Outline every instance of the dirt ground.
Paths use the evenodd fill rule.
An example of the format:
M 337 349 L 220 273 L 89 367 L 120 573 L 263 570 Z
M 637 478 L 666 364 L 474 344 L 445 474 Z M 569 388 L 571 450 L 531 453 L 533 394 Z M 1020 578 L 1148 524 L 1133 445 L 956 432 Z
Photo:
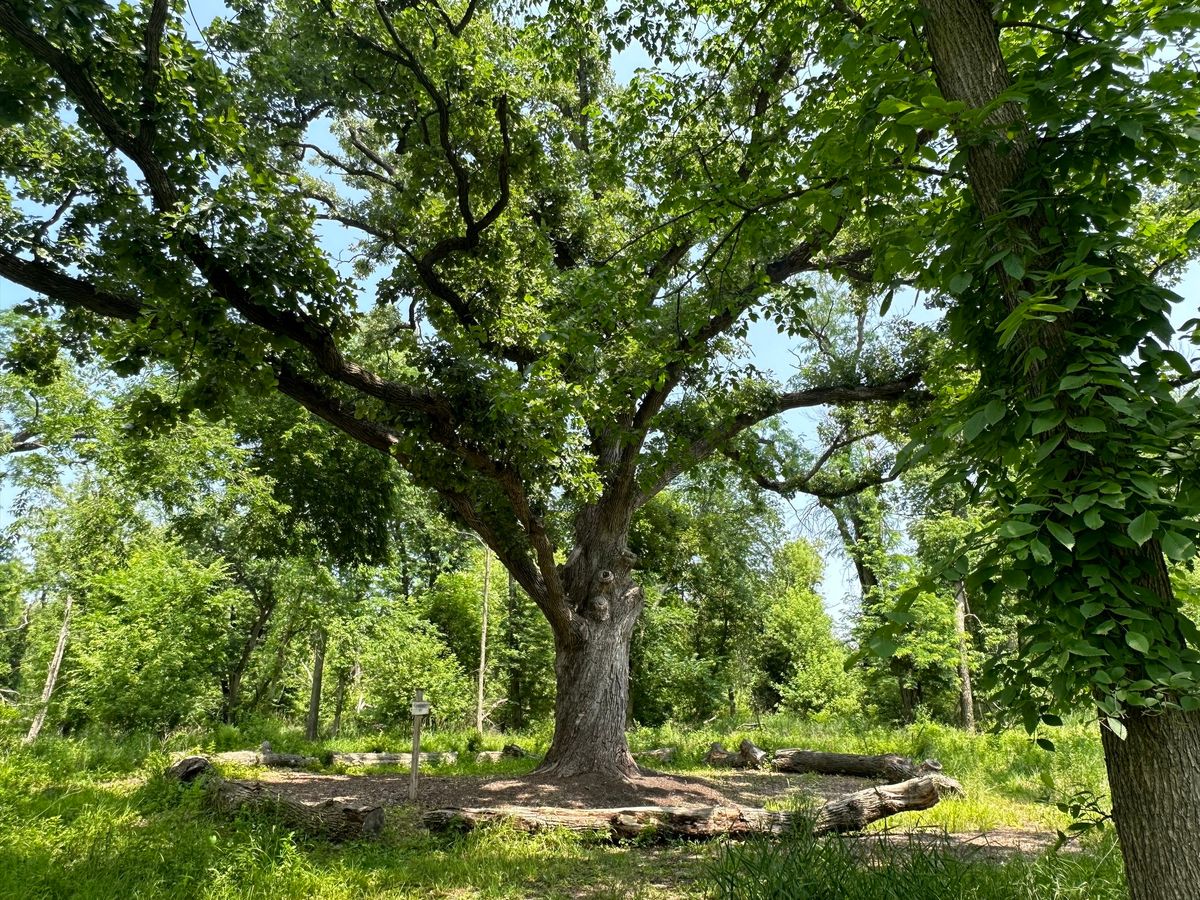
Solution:
M 775 773 L 745 773 L 709 777 L 646 772 L 631 782 L 616 782 L 579 777 L 564 781 L 527 777 L 445 776 L 421 775 L 417 805 L 426 808 L 477 807 L 506 805 L 604 808 L 631 806 L 762 806 L 764 802 L 806 797 L 818 801 L 851 793 L 872 783 L 858 778 L 794 776 Z M 260 777 L 295 799 L 310 800 L 336 799 L 345 802 L 396 805 L 408 804 L 409 775 L 405 774 L 356 775 L 325 775 L 279 770 L 265 770 Z
M 770 772 L 738 772 L 706 776 L 670 774 L 646 771 L 640 778 L 623 784 L 577 777 L 567 782 L 521 777 L 449 776 L 421 775 L 417 807 L 426 809 L 499 806 L 553 806 L 583 808 L 606 808 L 630 806 L 789 806 L 838 798 L 870 786 L 873 782 L 860 778 L 786 774 Z M 293 799 L 312 801 L 335 799 L 343 802 L 400 806 L 408 805 L 409 774 L 324 775 L 266 768 L 259 777 Z M 1003 859 L 1017 853 L 1039 853 L 1053 845 L 1055 836 L 1044 832 L 1007 828 L 976 834 L 948 834 L 938 828 L 929 830 L 897 828 L 862 836 L 878 850 L 879 842 L 907 845 L 941 845 L 972 856 Z

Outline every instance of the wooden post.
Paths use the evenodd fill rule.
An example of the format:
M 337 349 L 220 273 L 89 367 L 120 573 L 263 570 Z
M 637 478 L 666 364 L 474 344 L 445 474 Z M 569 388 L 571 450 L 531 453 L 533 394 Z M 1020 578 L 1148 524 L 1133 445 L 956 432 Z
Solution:
M 424 700 L 423 689 L 417 689 L 414 698 L 411 709 L 413 717 L 413 735 L 412 754 L 410 768 L 410 780 L 409 797 L 410 801 L 415 803 L 417 798 L 418 776 L 420 753 L 420 737 L 423 720 L 429 711 L 429 703 Z

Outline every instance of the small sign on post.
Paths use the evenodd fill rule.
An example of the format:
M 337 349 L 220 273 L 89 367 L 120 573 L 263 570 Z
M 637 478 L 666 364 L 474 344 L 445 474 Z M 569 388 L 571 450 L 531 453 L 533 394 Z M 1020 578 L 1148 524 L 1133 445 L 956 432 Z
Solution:
M 410 772 L 410 783 L 409 796 L 410 802 L 415 802 L 417 798 L 418 775 L 420 754 L 420 737 L 423 721 L 430 711 L 430 703 L 424 700 L 423 689 L 417 689 L 411 706 L 411 711 L 413 718 L 413 739 Z

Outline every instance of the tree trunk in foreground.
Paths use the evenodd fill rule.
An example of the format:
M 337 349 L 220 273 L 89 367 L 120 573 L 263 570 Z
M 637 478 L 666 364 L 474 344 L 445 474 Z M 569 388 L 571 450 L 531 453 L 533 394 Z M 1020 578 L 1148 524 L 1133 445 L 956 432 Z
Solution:
M 38 736 L 44 724 L 52 694 L 56 684 L 69 636 L 70 618 L 73 602 L 73 595 L 67 594 L 63 618 L 55 650 L 50 663 L 41 699 L 41 704 L 27 734 L 23 740 L 23 744 L 32 743 Z
M 1200 711 L 1154 714 L 1132 713 L 1123 720 L 1128 736 L 1123 740 L 1102 726 L 1102 739 L 1113 804 L 1113 813 L 1122 851 L 1132 900 L 1194 900 L 1200 893 L 1200 782 Z
M 610 621 L 589 621 L 587 640 L 581 642 L 556 640 L 555 669 L 556 673 L 555 728 L 551 746 L 542 764 L 535 772 L 538 776 L 567 777 L 586 775 L 628 779 L 638 774 L 638 768 L 628 748 L 625 734 L 626 712 L 629 696 L 631 621 L 628 628 Z
M 555 828 L 587 833 L 599 833 L 614 840 L 649 836 L 661 840 L 684 838 L 696 839 L 757 834 L 779 834 L 810 821 L 816 834 L 837 833 L 860 830 L 873 822 L 901 812 L 929 809 L 944 795 L 963 793 L 957 781 L 938 775 L 927 775 L 898 784 L 874 787 L 824 804 L 814 812 L 783 812 L 743 807 L 662 807 L 650 806 L 603 809 L 576 809 L 552 807 L 510 807 L 432 810 L 422 816 L 423 825 L 433 831 L 464 830 L 502 821 L 519 830 L 534 832 Z
M 1102 736 L 1116 823 L 1132 900 L 1195 900 L 1200 882 L 1200 711 L 1171 710 L 1148 716 L 1134 709 L 1127 715 L 1125 741 L 1106 728 Z M 999 29 L 989 6 L 981 0 L 922 0 L 926 40 L 940 90 L 946 100 L 963 101 L 972 109 L 988 108 L 1012 83 L 999 42 Z M 971 191 L 984 218 L 1003 212 L 1006 193 L 1024 174 L 1026 148 L 1030 142 L 1022 107 L 1014 101 L 993 107 L 988 119 L 998 137 L 991 142 L 973 141 L 968 149 L 967 169 Z M 1144 586 L 1165 600 L 1173 597 L 1160 546 L 1152 539 L 1140 549 L 1154 574 Z M 1010 310 L 1020 302 L 1019 285 L 1001 275 Z M 1021 226 L 1035 247 L 1039 242 L 1040 222 L 1026 221 Z M 1039 268 L 1050 268 L 1054 260 L 1041 260 Z M 1055 338 L 1040 337 L 1044 346 Z

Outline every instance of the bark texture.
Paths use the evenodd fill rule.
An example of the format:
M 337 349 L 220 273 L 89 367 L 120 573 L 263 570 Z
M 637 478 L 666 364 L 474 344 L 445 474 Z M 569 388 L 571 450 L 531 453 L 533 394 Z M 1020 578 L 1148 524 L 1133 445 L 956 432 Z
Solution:
M 203 757 L 187 757 L 167 770 L 167 775 L 185 784 L 202 780 L 207 801 L 218 811 L 231 816 L 246 808 L 271 814 L 287 825 L 309 834 L 337 841 L 378 836 L 384 823 L 384 812 L 382 806 L 350 803 L 332 799 L 317 802 L 295 800 L 272 790 L 262 782 L 222 779 L 214 770 L 210 761 Z
M 625 526 L 619 537 L 603 541 L 592 540 L 579 544 L 564 570 L 573 612 L 568 630 L 555 629 L 556 657 L 555 737 L 537 774 L 550 777 L 599 776 L 625 780 L 639 771 L 626 743 L 625 728 L 629 698 L 630 648 L 635 623 L 643 607 L 642 592 L 630 575 L 634 558 L 624 545 Z
M 940 772 L 942 768 L 940 763 L 931 759 L 919 764 L 896 754 L 870 755 L 842 754 L 800 749 L 779 749 L 775 753 L 770 763 L 775 770 L 783 772 L 808 773 L 864 777 L 892 783 Z
M 423 825 L 433 831 L 466 830 L 501 821 L 520 830 L 534 832 L 555 828 L 602 835 L 613 840 L 652 837 L 663 840 L 698 839 L 755 834 L 778 834 L 803 823 L 811 823 L 814 832 L 820 834 L 860 830 L 871 823 L 901 812 L 931 808 L 944 795 L 963 792 L 957 782 L 940 775 L 926 775 L 903 783 L 870 788 L 823 805 L 814 813 L 779 812 L 745 807 L 634 807 L 603 809 L 576 809 L 552 807 L 506 807 L 433 810 L 423 815 Z
M 1102 739 L 1113 804 L 1113 813 L 1125 862 L 1131 900 L 1195 900 L 1200 894 L 1200 803 L 1196 802 L 1200 785 L 1200 711 L 1160 715 L 1130 714 L 1124 721 L 1128 736 L 1122 741 L 1106 727 L 1102 728 Z

